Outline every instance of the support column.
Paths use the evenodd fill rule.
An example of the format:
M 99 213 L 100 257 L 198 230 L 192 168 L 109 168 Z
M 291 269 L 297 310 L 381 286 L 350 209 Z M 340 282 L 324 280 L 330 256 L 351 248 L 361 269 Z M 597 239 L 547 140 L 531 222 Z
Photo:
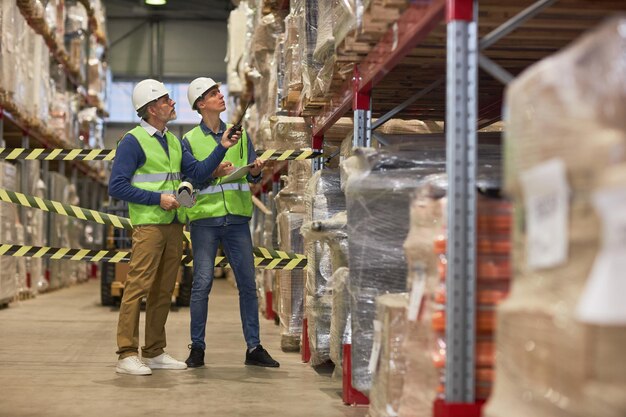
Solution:
M 361 89 L 360 84 L 361 78 L 358 65 L 356 65 L 354 69 L 353 82 L 353 94 L 354 128 L 353 147 L 371 147 L 371 85 L 364 89 Z
M 323 135 L 314 135 L 312 141 L 312 147 L 314 151 L 322 153 L 323 151 Z M 313 159 L 313 172 L 323 169 L 323 156 L 321 155 Z
M 448 266 L 446 281 L 447 290 L 446 311 L 446 368 L 445 403 L 475 403 L 475 302 L 476 280 L 476 166 L 477 86 L 477 30 L 475 18 L 478 2 L 471 0 L 447 0 L 447 85 L 446 110 L 447 172 L 449 181 L 448 200 L 448 242 L 447 246 Z
M 2 108 L 0 108 L 0 147 L 4 148 L 5 146 L 6 148 L 6 143 L 4 139 L 4 114 Z
M 49 160 L 43 160 L 41 165 L 42 175 L 42 181 L 45 183 L 44 198 L 49 200 L 51 196 L 51 182 L 49 166 Z M 44 229 L 44 246 L 50 246 L 51 242 L 52 218 L 52 214 L 50 211 L 46 211 L 44 215 L 45 216 Z M 44 274 L 47 280 L 49 279 L 50 263 L 50 258 L 44 258 Z
M 24 160 L 19 162 L 20 174 L 20 184 L 18 184 L 20 192 L 21 192 L 27 195 L 31 195 L 28 189 L 28 161 Z M 27 222 L 26 206 L 20 206 L 20 220 L 21 224 L 25 227 Z M 29 140 L 28 132 L 24 131 L 22 138 L 22 148 L 28 149 L 30 147 Z

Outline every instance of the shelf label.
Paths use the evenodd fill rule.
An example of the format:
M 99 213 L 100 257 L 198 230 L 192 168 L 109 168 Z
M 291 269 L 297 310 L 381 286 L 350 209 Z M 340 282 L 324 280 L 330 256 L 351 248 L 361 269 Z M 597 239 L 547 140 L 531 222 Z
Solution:
M 524 201 L 526 216 L 527 264 L 532 269 L 539 269 L 557 266 L 565 262 L 567 258 L 568 242 L 568 222 L 569 206 L 568 202 L 569 188 L 566 177 L 565 163 L 559 159 L 553 159 L 524 172 L 520 175 L 524 196 Z
M 626 304 L 623 297 L 626 293 L 626 281 L 623 276 L 626 269 L 626 229 L 626 187 L 599 190 L 593 197 L 593 204 L 602 222 L 602 241 L 601 246 L 578 304 L 576 313 L 579 320 L 589 323 L 603 325 L 626 325 Z

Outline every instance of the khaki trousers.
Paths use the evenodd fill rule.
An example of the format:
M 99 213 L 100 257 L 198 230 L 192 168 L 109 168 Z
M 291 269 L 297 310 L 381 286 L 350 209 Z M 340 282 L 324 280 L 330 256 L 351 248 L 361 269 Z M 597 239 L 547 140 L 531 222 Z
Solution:
M 139 338 L 139 322 L 142 297 L 146 296 L 145 345 L 142 349 L 142 356 L 148 358 L 156 357 L 163 353 L 166 343 L 165 325 L 169 312 L 172 296 L 181 262 L 183 246 L 183 224 L 169 224 L 167 225 L 146 225 L 138 226 L 133 229 L 131 260 L 120 308 L 117 332 L 118 354 L 120 359 L 138 354 Z

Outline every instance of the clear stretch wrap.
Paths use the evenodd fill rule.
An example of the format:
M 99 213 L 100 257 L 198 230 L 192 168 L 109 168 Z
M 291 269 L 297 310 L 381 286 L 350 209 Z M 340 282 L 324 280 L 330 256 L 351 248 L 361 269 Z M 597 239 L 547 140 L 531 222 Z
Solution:
M 25 228 L 25 243 L 34 246 L 45 246 L 45 233 L 48 214 L 42 210 L 31 208 L 26 208 L 26 217 L 23 221 Z M 37 293 L 41 291 L 45 291 L 48 287 L 48 283 L 45 278 L 44 261 L 42 258 L 26 258 L 26 269 L 30 274 L 31 285 L 30 289 L 32 293 Z M 39 177 L 41 161 L 27 161 L 27 171 L 29 175 L 26 192 L 33 197 L 46 198 L 46 187 L 44 181 Z
M 227 69 L 227 82 L 230 94 L 240 94 L 244 91 L 245 79 L 241 79 L 238 69 L 238 64 L 246 49 L 247 25 L 247 15 L 249 11 L 248 2 L 244 1 L 239 3 L 236 9 L 232 10 L 229 16 L 228 23 L 228 41 L 226 61 Z
M 351 298 L 352 326 L 352 384 L 357 390 L 367 393 L 371 385 L 371 376 L 368 367 L 373 338 L 373 323 L 375 315 L 375 297 L 387 293 L 405 292 L 407 267 L 403 249 L 403 244 L 409 229 L 409 215 L 410 197 L 424 176 L 445 170 L 445 151 L 442 144 L 435 149 L 414 150 L 386 149 L 377 151 L 361 149 L 357 151 L 357 170 L 349 177 L 346 189 L 348 226 L 350 278 L 349 287 Z
M 609 20 L 572 43 L 569 47 L 529 68 L 507 87 L 505 99 L 505 185 L 513 200 L 515 215 L 513 226 L 513 277 L 511 295 L 498 309 L 495 388 L 483 414 L 489 417 L 584 417 L 614 417 L 626 415 L 626 361 L 623 354 L 626 341 L 626 314 L 624 310 L 624 249 L 623 230 L 626 142 L 626 76 L 626 18 L 621 16 Z
M 289 101 L 289 95 L 293 92 L 300 92 L 302 89 L 302 59 L 301 55 L 304 50 L 300 43 L 306 41 L 300 37 L 300 28 L 305 27 L 304 18 L 304 0 L 297 0 L 290 3 L 290 13 L 285 19 L 285 42 L 284 49 L 285 75 L 285 88 L 287 92 L 287 100 Z
M 5 303 L 13 300 L 19 290 L 17 276 L 17 258 L 9 256 L 2 256 L 0 259 L 0 303 Z M 18 207 L 14 204 L 2 202 L 0 205 L 0 233 L 4 242 L 2 243 L 14 243 L 18 245 L 16 225 L 18 222 Z M 17 185 L 17 174 L 15 165 L 4 162 L 0 162 L 0 186 L 5 189 L 12 190 L 16 189 Z
M 363 5 L 361 0 L 342 0 L 333 2 L 333 20 L 334 24 L 332 29 L 335 43 L 335 46 L 339 46 L 350 32 L 357 28 L 359 17 L 362 16 L 363 10 Z
M 278 270 L 276 274 L 279 282 L 280 300 L 278 310 L 282 330 L 281 347 L 284 351 L 298 351 L 302 329 L 305 273 L 303 270 Z M 304 213 L 284 211 L 278 214 L 277 221 L 279 232 L 279 246 L 281 250 L 299 253 L 304 253 L 304 242 L 300 232 L 304 217 Z
M 332 282 L 332 315 L 330 327 L 330 345 L 329 356 L 331 360 L 335 365 L 335 375 L 338 376 L 342 375 L 343 352 L 343 344 L 351 344 L 351 330 L 350 299 L 348 289 L 349 269 L 344 266 L 339 268 L 333 273 Z
M 76 282 L 73 275 L 70 270 L 70 265 L 75 261 L 61 260 L 50 260 L 50 272 L 49 289 L 58 289 L 72 284 Z M 53 213 L 50 217 L 51 226 L 50 243 L 50 247 L 70 247 L 69 236 L 68 232 L 69 228 L 69 217 Z M 50 199 L 56 201 L 64 201 L 66 187 L 69 185 L 69 180 L 62 174 L 50 172 Z
M 374 371 L 370 398 L 369 417 L 397 417 L 402 395 L 406 368 L 405 351 L 403 347 L 407 331 L 407 315 L 409 300 L 407 293 L 381 295 L 376 298 L 376 312 L 374 344 L 370 361 L 370 369 Z
M 290 161 L 287 185 L 277 194 L 275 201 L 278 214 L 276 219 L 278 236 L 278 245 L 282 251 L 304 254 L 304 240 L 300 232 L 305 216 L 304 194 L 305 184 L 310 175 L 310 161 Z M 276 275 L 276 291 L 279 295 L 276 308 L 280 320 L 282 333 L 281 338 L 281 348 L 285 351 L 295 351 L 299 350 L 302 328 L 304 296 L 305 270 L 277 270 Z
M 267 149 L 273 149 L 284 150 L 310 148 L 311 144 L 311 126 L 303 117 L 276 116 L 270 117 L 271 138 L 271 142 L 267 144 Z
M 284 23 L 282 18 L 277 15 L 270 13 L 259 18 L 252 38 L 251 47 L 252 59 L 251 63 L 254 69 L 254 76 L 250 76 L 254 84 L 254 99 L 258 116 L 259 123 L 261 123 L 276 112 L 276 88 L 275 83 L 271 88 L 269 83 L 273 81 L 272 74 L 276 72 L 275 49 L 280 36 L 284 31 Z
M 338 266 L 332 265 L 332 254 L 328 239 L 320 236 L 320 222 L 328 219 L 340 211 L 345 210 L 345 197 L 339 186 L 339 175 L 337 171 L 323 170 L 315 173 L 308 182 L 305 195 L 306 216 L 302 231 L 305 241 L 305 251 L 308 260 L 306 274 L 305 301 L 305 315 L 307 319 L 309 342 L 311 353 L 310 365 L 314 366 L 329 360 L 330 340 L 330 328 L 332 309 L 332 274 Z

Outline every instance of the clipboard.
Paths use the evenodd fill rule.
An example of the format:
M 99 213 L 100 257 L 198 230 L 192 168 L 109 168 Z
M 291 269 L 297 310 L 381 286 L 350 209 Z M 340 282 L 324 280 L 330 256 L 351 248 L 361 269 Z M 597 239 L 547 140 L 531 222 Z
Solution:
M 255 164 L 250 164 L 240 167 L 239 166 L 236 170 L 229 174 L 220 178 L 220 183 L 227 183 L 231 182 L 236 181 L 246 176 L 254 165 Z

